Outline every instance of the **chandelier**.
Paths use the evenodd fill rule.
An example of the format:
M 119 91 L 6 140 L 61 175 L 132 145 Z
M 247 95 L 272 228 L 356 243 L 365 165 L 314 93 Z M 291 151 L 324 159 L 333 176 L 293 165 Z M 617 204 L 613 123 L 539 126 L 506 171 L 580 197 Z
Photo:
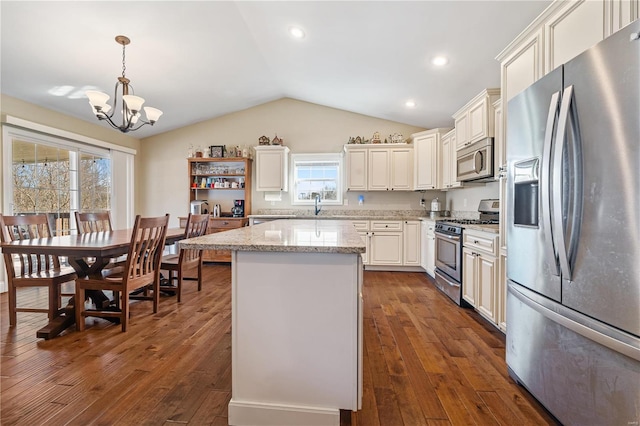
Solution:
M 111 97 L 105 93 L 91 90 L 86 92 L 90 104 L 96 116 L 100 120 L 105 120 L 114 128 L 119 130 L 124 133 L 136 130 L 147 124 L 153 125 L 159 118 L 163 112 L 158 109 L 151 107 L 143 107 L 146 117 L 146 121 L 141 118 L 141 109 L 145 100 L 139 96 L 135 96 L 133 88 L 130 84 L 130 80 L 125 75 L 125 47 L 130 43 L 130 39 L 124 35 L 115 36 L 115 41 L 122 46 L 122 76 L 117 78 L 114 91 L 114 109 L 107 102 Z M 120 126 L 112 119 L 116 109 L 122 112 L 122 120 Z M 122 105 L 118 108 L 118 93 L 121 93 Z

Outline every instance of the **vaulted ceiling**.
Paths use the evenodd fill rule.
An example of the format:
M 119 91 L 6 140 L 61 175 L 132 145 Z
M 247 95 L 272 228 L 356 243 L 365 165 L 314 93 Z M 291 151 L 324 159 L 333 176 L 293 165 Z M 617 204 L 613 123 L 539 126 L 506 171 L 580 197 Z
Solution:
M 286 97 L 427 128 L 452 126 L 451 115 L 482 89 L 500 86 L 500 68 L 495 58 L 551 1 L 255 1 L 217 1 L 57 2 L 5 1 L 0 2 L 1 36 L 1 93 L 91 122 L 96 122 L 83 91 L 94 88 L 113 95 L 113 88 L 122 71 L 122 48 L 113 39 L 121 33 L 132 39 L 126 51 L 126 74 L 138 95 L 146 99 L 146 105 L 161 109 L 164 114 L 155 126 L 145 126 L 131 135 L 142 138 Z M 287 30 L 292 26 L 300 26 L 307 35 L 302 39 L 292 39 Z M 441 68 L 431 64 L 431 58 L 444 54 L 450 62 Z M 405 106 L 406 100 L 416 101 L 413 109 Z

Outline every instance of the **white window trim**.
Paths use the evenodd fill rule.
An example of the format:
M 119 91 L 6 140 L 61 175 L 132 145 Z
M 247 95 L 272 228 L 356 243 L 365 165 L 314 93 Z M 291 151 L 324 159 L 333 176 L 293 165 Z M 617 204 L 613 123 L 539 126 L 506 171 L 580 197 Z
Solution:
M 343 180 L 343 156 L 338 153 L 308 153 L 304 154 L 291 154 L 290 182 L 291 205 L 314 205 L 315 201 L 313 200 L 297 200 L 297 189 L 295 179 L 295 170 L 296 162 L 301 161 L 313 161 L 317 162 L 326 161 L 334 162 L 338 163 L 337 194 L 337 200 L 333 201 L 323 200 L 321 205 L 342 205 L 343 201 L 343 191 L 342 189 L 344 185 Z

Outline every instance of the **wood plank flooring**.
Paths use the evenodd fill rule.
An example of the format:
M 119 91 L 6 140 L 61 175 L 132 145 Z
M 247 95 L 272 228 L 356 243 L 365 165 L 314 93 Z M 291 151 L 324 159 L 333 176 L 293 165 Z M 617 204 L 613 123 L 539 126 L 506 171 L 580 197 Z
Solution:
M 122 333 L 119 326 L 100 319 L 87 319 L 87 330 L 80 334 L 72 328 L 48 342 L 35 337 L 35 331 L 47 322 L 43 314 L 18 313 L 18 326 L 8 327 L 7 293 L 0 295 L 1 364 L 0 423 L 4 425 L 174 425 L 227 425 L 227 403 L 231 397 L 230 270 L 229 265 L 206 265 L 203 291 L 198 293 L 194 282 L 185 282 L 182 303 L 177 305 L 175 297 L 162 297 L 158 314 L 152 314 L 151 302 L 133 302 L 129 332 Z M 424 273 L 364 272 L 364 386 L 363 409 L 356 413 L 342 412 L 341 425 L 375 426 L 454 425 L 535 425 L 556 424 L 535 400 L 508 377 L 504 360 L 504 336 L 471 310 L 459 308 L 439 293 Z M 20 300 L 45 304 L 47 295 L 43 290 L 25 289 L 19 296 Z

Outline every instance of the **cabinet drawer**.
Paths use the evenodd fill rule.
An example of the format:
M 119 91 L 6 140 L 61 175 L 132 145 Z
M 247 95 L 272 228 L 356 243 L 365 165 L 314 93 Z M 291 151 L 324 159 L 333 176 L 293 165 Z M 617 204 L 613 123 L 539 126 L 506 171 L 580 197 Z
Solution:
M 465 229 L 463 233 L 463 246 L 484 252 L 492 255 L 497 256 L 498 252 L 498 235 L 479 231 Z
M 356 230 L 361 231 L 368 231 L 369 229 L 369 221 L 365 220 L 359 220 L 357 221 L 352 221 L 352 223 Z
M 402 231 L 402 221 L 375 220 L 372 220 L 370 224 L 371 226 L 371 231 Z
M 208 228 L 211 229 L 224 230 L 240 228 L 247 225 L 248 219 L 242 218 L 210 218 L 209 221 Z

